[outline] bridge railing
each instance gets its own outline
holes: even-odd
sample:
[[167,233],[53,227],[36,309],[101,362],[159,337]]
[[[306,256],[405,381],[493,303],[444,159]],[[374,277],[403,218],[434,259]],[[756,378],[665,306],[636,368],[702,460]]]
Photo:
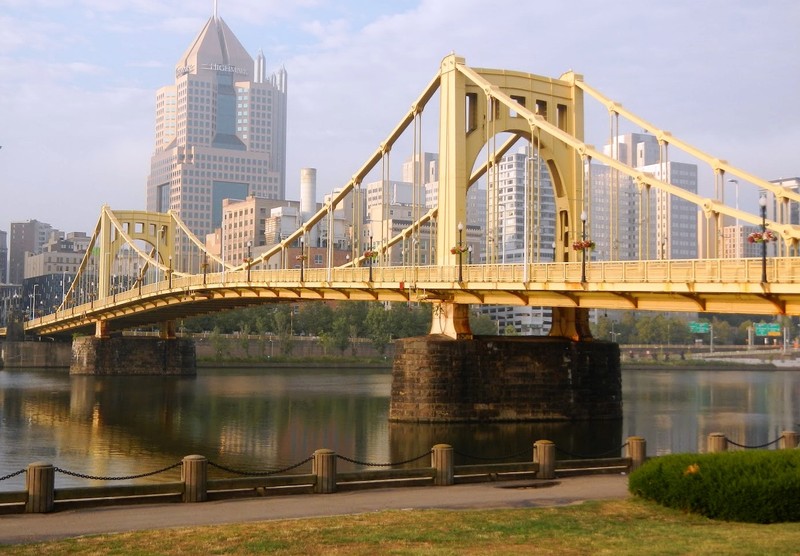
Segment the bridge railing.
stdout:
[[[415,288],[448,290],[491,289],[508,291],[541,290],[576,291],[584,290],[631,291],[670,291],[679,286],[691,285],[699,291],[705,287],[719,291],[720,284],[731,286],[729,293],[761,293],[762,262],[761,258],[733,259],[648,261],[587,261],[585,265],[586,282],[582,282],[583,266],[582,262],[521,264],[485,264],[438,266],[390,266],[323,268],[304,268],[301,282],[301,269],[242,270],[184,276],[176,276],[55,312],[28,322],[34,326],[48,325],[61,319],[90,318],[112,307],[135,302],[143,298],[161,296],[166,292],[179,296],[195,296],[205,288],[262,286],[279,288],[326,287],[365,289],[377,288],[402,290]],[[776,257],[766,260],[767,280],[771,287],[800,284],[800,257]]]

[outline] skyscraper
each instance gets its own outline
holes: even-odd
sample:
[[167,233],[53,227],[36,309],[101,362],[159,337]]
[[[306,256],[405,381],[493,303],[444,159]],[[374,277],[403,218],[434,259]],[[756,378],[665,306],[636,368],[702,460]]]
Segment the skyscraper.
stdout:
[[175,85],[168,85],[158,90],[156,101],[155,145],[147,187],[147,210],[165,212],[170,209],[178,213],[196,235],[202,238],[221,225],[223,198],[245,199],[250,195],[273,199],[285,199],[287,73],[283,67],[269,77],[265,74],[265,59],[262,52],[253,60],[216,11],[175,65]]
[[[497,214],[488,218],[496,222],[494,230],[487,229],[487,250],[481,257],[481,262],[492,261],[497,264],[512,264],[552,262],[555,252],[556,204],[552,182],[547,166],[541,162],[536,151],[527,145],[503,156],[498,166],[495,185],[492,181],[496,178],[494,174],[489,175],[490,192],[493,186],[497,193],[497,201],[487,201],[486,206],[497,206]],[[549,308],[524,306],[503,306],[483,305],[479,309],[497,323],[501,334],[521,333],[527,335],[543,335],[551,327],[552,313]]]
[[[697,258],[697,207],[687,201],[653,188],[640,190],[631,177],[599,164],[591,164],[589,232],[597,247],[591,256],[598,260],[683,259]],[[653,135],[641,133],[619,135],[613,143],[604,147],[604,152],[633,168],[693,193],[697,193],[697,166],[693,164],[661,160],[658,139]]]

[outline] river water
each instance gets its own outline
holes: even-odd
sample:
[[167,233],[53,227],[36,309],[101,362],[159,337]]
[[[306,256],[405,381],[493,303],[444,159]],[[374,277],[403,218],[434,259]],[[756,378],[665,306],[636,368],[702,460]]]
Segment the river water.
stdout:
[[[196,377],[104,377],[70,376],[64,371],[0,370],[0,478],[40,460],[65,470],[95,477],[123,477],[152,472],[179,462],[186,455],[201,454],[217,465],[248,472],[277,470],[305,460],[318,448],[330,448],[345,457],[362,462],[383,463],[406,461],[427,452],[437,443],[452,444],[456,452],[456,464],[471,463],[508,456],[507,461],[529,461],[533,442],[541,438],[556,441],[559,457],[618,455],[625,438],[636,435],[646,438],[648,455],[704,451],[707,434],[720,431],[739,444],[754,446],[774,441],[783,430],[800,430],[800,371],[707,371],[655,370],[623,372],[623,420],[610,422],[441,425],[388,423],[391,371],[370,369],[201,369]],[[56,487],[103,484],[98,481],[57,473]],[[24,489],[24,474],[0,481],[0,491]],[[180,479],[179,468],[138,481],[172,481]],[[297,471],[310,472],[308,462]]]

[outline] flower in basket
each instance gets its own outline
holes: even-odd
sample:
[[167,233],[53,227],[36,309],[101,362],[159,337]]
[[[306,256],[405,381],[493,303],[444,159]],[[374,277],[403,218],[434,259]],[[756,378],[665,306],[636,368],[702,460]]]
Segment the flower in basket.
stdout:
[[767,242],[776,241],[777,239],[776,235],[770,230],[766,230],[765,232],[753,232],[749,234],[747,239],[749,243],[760,243]]
[[573,250],[579,251],[590,250],[595,249],[595,242],[591,240],[579,240],[574,242],[573,242],[572,246]]
[[251,263],[252,261],[252,259],[248,257],[245,257],[243,260],[244,263],[247,264]]
[[467,247],[458,245],[460,246],[458,246],[452,247],[450,250],[451,254],[458,255],[465,253],[467,251]]
[[307,258],[307,256],[303,254],[299,254],[295,257],[297,261],[305,261]]
[[364,257],[368,259],[373,259],[378,257],[378,252],[374,250],[366,250],[364,253]]

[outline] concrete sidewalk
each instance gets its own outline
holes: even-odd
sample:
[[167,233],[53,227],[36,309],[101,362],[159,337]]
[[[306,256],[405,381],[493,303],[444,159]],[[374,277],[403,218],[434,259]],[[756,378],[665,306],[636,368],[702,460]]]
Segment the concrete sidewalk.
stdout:
[[592,499],[620,499],[628,497],[626,475],[590,475],[543,481],[511,481],[435,487],[407,487],[347,492],[323,495],[319,494],[276,496],[195,503],[177,503],[106,507],[69,510],[47,514],[19,514],[0,516],[0,544],[18,544],[98,534],[178,527],[184,527],[355,514],[396,509],[455,509],[520,508],[566,505]]

